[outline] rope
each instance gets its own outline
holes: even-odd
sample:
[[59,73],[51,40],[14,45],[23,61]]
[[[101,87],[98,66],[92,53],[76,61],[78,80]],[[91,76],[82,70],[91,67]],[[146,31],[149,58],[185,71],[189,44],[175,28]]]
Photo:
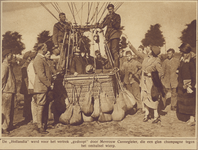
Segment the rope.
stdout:
[[72,15],[75,22],[76,23],[75,17],[73,13],[72,14],[72,10],[69,4],[69,2],[67,3],[68,5]]
[[110,2],[109,3],[107,2],[104,9],[102,14],[99,20],[98,19],[98,23],[99,23],[106,10],[106,8]]
[[[78,15],[79,19],[82,25],[82,17],[81,19],[78,13]],[[74,6],[76,10],[77,13],[77,8],[74,2]]]
[[89,17],[93,3],[92,1],[91,4],[90,9],[89,6],[89,2],[88,5],[88,13],[87,24],[89,24]]
[[60,12],[56,5],[51,2],[51,4],[55,9],[59,14]]
[[90,24],[96,14],[99,4],[99,2],[96,7],[96,9],[91,19],[90,20]]
[[123,2],[115,9],[115,13],[117,11],[124,2]]
[[59,21],[57,17],[55,16],[54,15],[42,2],[40,4],[50,13],[53,17]]
[[58,3],[56,1],[55,3],[57,7],[58,7],[61,12],[63,12]]
[[[81,7],[78,11],[74,16],[76,16],[80,11],[85,4],[85,2],[82,7],[81,5]],[[69,21],[71,22],[73,19],[73,18]]]

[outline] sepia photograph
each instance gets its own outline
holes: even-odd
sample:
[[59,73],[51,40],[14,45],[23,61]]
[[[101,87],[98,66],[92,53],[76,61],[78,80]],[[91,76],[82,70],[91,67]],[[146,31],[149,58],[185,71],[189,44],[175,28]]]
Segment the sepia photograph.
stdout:
[[1,104],[1,135],[0,144],[8,148],[8,144],[19,145],[45,144],[50,143],[47,148],[61,148],[57,145],[69,144],[71,148],[88,149],[118,149],[141,149],[142,145],[150,143],[156,146],[152,148],[160,148],[160,143],[170,148],[186,149],[196,149],[197,143],[197,115],[196,93],[197,89],[196,60],[196,39],[197,1],[107,1],[6,1],[1,1]]

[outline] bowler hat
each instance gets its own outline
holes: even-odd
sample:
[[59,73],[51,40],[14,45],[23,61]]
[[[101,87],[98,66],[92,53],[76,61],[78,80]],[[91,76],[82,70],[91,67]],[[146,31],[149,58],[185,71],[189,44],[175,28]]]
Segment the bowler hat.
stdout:
[[3,58],[7,56],[5,55],[9,55],[7,54],[12,53],[12,50],[10,49],[4,49],[2,52],[2,56]]
[[152,51],[156,56],[160,54],[160,47],[156,46],[152,46],[151,49]]

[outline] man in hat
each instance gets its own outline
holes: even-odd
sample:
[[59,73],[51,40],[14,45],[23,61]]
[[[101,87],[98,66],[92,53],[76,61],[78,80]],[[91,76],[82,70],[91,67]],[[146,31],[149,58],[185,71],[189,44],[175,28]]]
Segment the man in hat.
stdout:
[[2,134],[8,134],[11,129],[12,129],[13,125],[14,107],[14,96],[16,92],[16,82],[15,77],[13,71],[13,67],[11,64],[12,59],[13,57],[12,50],[10,49],[6,49],[2,51],[2,56],[3,60],[2,65],[2,102]]
[[132,53],[131,51],[127,51],[126,54],[127,60],[125,61],[120,69],[123,75],[124,75],[124,84],[127,90],[131,92],[135,98],[137,102],[137,110],[141,112],[142,110],[142,104],[140,90],[139,83],[141,70],[142,66],[141,63],[133,59],[132,58]]
[[102,57],[100,51],[98,50],[95,51],[96,61],[96,69],[101,69],[108,68],[106,67],[108,64],[108,60]]
[[122,33],[120,29],[121,19],[120,15],[115,13],[114,10],[114,6],[113,4],[109,4],[107,7],[109,13],[104,19],[98,26],[99,28],[103,28],[107,26],[107,29],[105,35],[106,41],[108,42],[108,46],[110,50],[112,56],[114,60],[114,66],[118,68],[119,68],[119,45],[120,37]]
[[[63,52],[65,49],[66,47],[66,52],[67,52],[69,37],[69,32],[71,29],[71,24],[70,22],[66,22],[66,18],[65,13],[60,13],[59,15],[60,21],[54,25],[53,30],[53,35],[52,39],[55,46],[53,52],[55,55],[59,55],[60,53],[60,62],[58,68],[60,70],[64,68],[65,66],[65,62],[64,64],[65,60],[64,62],[66,56],[63,56]],[[65,36],[65,41],[63,41],[64,39]]]
[[[176,110],[177,98],[176,87],[177,89],[178,83],[178,79],[177,81],[178,76],[176,72],[180,64],[179,58],[174,57],[175,50],[171,48],[167,50],[167,59],[164,60],[162,64],[162,66],[164,74],[164,78],[162,80],[163,85],[165,86],[167,94],[169,91],[171,94],[171,110]],[[164,106],[166,105],[164,101]]]
[[47,62],[45,56],[45,55],[47,52],[47,46],[45,43],[41,43],[39,44],[37,49],[38,51],[37,57],[36,55],[33,65],[35,73],[34,89],[34,93],[36,93],[37,105],[37,121],[38,131],[41,133],[47,133],[46,131],[47,127],[48,115],[49,101],[47,96],[49,91],[49,90],[53,89],[52,82],[52,73],[50,67]]
[[85,69],[86,65],[86,63],[83,59],[81,55],[81,51],[77,48],[75,48],[74,55],[73,59],[72,59],[70,71],[72,75],[73,73],[75,77],[76,76],[79,74],[84,74],[86,73]]

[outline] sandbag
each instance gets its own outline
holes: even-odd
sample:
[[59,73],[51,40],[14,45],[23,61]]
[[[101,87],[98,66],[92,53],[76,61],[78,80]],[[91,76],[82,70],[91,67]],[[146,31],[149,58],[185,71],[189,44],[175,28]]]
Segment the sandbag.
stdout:
[[70,104],[64,113],[63,112],[59,118],[59,122],[63,123],[64,124],[69,124],[70,122],[71,116],[72,118],[73,110],[73,106],[74,105]]
[[104,113],[108,113],[113,111],[113,102],[109,99],[107,94],[105,92],[101,92],[100,95],[100,101],[101,111]]
[[82,107],[81,109],[83,113],[87,116],[89,116],[93,113],[94,109],[94,104],[93,100],[94,102],[93,95],[92,91],[88,91],[85,95],[85,98],[83,102]]
[[100,114],[100,103],[98,95],[94,100],[94,110],[92,114],[91,113],[91,117],[96,118],[98,118]]
[[99,122],[108,122],[112,121],[112,117],[111,114],[100,112],[100,115],[98,119]]
[[114,109],[112,115],[112,120],[117,121],[121,121],[123,118],[124,120],[125,114],[126,105],[125,104],[123,105],[124,100],[123,102],[122,98],[122,94],[120,94],[116,100],[116,103],[114,105]]
[[130,99],[130,98],[127,93],[123,91],[123,98],[127,107],[127,111],[128,110],[132,109],[134,105],[132,103]]
[[137,101],[136,100],[132,93],[126,89],[124,89],[124,93],[126,93],[126,94],[129,98],[130,101],[133,106],[135,105]]
[[89,116],[87,116],[83,113],[82,112],[83,121],[86,122],[92,122],[94,120],[93,117]]
[[77,103],[76,102],[73,106],[73,112],[72,116],[70,120],[70,124],[73,125],[77,125],[81,124],[83,120],[82,119],[82,115],[80,105]]
[[120,91],[118,96],[116,98],[116,103],[119,103],[120,108],[121,108],[126,112],[127,111],[127,107],[125,101],[124,102],[123,92]]

